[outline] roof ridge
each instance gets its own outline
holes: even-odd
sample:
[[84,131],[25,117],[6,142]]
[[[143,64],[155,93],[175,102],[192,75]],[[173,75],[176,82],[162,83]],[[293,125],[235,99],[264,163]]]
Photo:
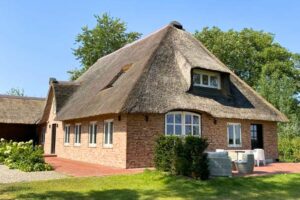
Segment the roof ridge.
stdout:
[[100,59],[104,59],[105,58],[113,55],[117,53],[122,50],[132,46],[145,40],[156,34],[158,32],[168,27],[173,27],[169,24],[149,34],[143,38],[141,38],[137,40],[127,44],[120,48],[112,52],[111,53],[101,57],[97,59],[97,61],[88,68],[89,69],[77,79],[73,82],[75,83],[80,82],[81,77],[94,66],[95,66],[95,65]]
[[46,98],[38,97],[23,96],[8,95],[2,94],[0,94],[0,98],[4,98],[17,99],[32,100],[37,100],[44,101],[45,99]]

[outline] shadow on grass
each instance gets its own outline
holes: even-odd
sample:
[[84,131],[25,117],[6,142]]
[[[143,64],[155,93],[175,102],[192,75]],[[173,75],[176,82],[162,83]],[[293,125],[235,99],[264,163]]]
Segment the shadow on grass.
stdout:
[[124,189],[120,189],[116,190],[111,190],[97,191],[93,191],[93,190],[86,193],[75,192],[69,191],[50,191],[43,193],[33,193],[21,194],[16,198],[19,199],[55,199],[59,200],[80,199],[95,199],[112,200],[110,199],[117,200],[136,200],[139,198],[138,194],[134,190]]
[[[273,199],[300,199],[300,174],[281,175],[256,177],[217,178],[207,181],[200,181],[187,178],[166,175],[156,172],[145,172],[144,174],[134,175],[134,180],[140,180],[137,182],[132,182],[127,179],[117,179],[107,189],[95,187],[86,192],[80,191],[76,191],[76,188],[68,188],[73,191],[64,190],[60,191],[51,191],[36,193],[25,193],[27,188],[20,188],[12,186],[8,187],[3,190],[0,189],[0,193],[8,193],[20,190],[25,191],[16,195],[15,198],[20,199],[84,199],[131,200],[140,199],[140,198],[149,200],[165,198],[173,199],[178,198],[194,200],[199,199],[217,200],[218,199]],[[94,178],[92,188],[95,184],[100,186],[102,182],[101,180],[94,182]],[[122,185],[122,189],[113,188],[115,183],[115,187],[119,187],[118,184]],[[82,188],[89,187],[82,184]]]

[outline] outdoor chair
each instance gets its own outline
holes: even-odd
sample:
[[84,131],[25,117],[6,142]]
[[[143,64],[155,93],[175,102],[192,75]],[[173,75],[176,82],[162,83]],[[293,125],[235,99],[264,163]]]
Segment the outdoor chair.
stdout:
[[255,149],[253,150],[254,156],[254,158],[256,162],[257,167],[258,166],[260,165],[260,161],[262,161],[265,166],[266,164],[266,163],[264,151],[263,149]]
[[254,155],[252,154],[248,154],[244,153],[246,154],[242,154],[242,159],[241,161],[237,161],[235,162],[236,166],[237,169],[240,174],[248,174],[253,173],[254,167]]
[[228,152],[224,151],[225,152],[208,152],[208,158],[209,164],[210,176],[226,176],[231,177],[232,175],[231,164],[231,160],[229,156],[228,157]]

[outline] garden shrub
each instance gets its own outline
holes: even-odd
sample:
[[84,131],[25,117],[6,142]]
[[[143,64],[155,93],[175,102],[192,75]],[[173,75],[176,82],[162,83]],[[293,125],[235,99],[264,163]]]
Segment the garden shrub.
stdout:
[[3,139],[1,139],[0,146],[0,163],[7,165],[9,168],[14,169],[20,169],[20,170],[29,172],[30,171],[39,171],[52,170],[52,167],[48,164],[44,162],[43,153],[43,149],[39,146],[33,146],[33,145],[32,141],[24,142],[20,142],[6,141]]
[[199,178],[203,180],[208,179],[209,175],[208,163],[207,156],[204,152],[208,145],[207,141],[201,138],[190,136],[179,138],[181,137],[167,136],[162,136],[157,139],[155,147],[155,154],[154,158],[155,166],[158,170],[169,172],[173,174],[187,176],[195,178]]
[[298,136],[280,136],[279,139],[279,143],[278,147],[279,153],[279,157],[281,161],[294,162],[300,162],[300,137]]

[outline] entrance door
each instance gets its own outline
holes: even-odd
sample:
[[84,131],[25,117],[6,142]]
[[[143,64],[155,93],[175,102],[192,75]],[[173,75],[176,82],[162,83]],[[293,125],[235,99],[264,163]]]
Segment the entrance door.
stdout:
[[52,128],[51,143],[51,154],[55,154],[55,149],[56,135],[56,124],[52,124]]
[[261,124],[251,124],[251,129],[250,127],[251,135],[251,143],[252,149],[254,149],[258,148],[263,149],[263,129]]

